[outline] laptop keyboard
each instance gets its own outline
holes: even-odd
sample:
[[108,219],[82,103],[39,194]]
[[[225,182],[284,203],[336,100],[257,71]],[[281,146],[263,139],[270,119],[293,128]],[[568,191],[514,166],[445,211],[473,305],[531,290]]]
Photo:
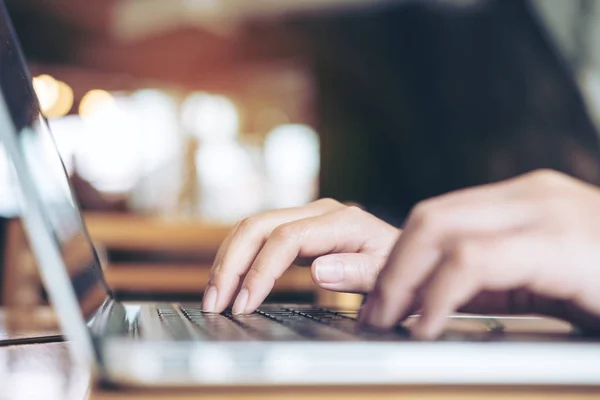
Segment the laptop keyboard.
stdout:
[[254,313],[246,315],[234,315],[228,310],[221,314],[204,313],[199,305],[182,305],[175,307],[169,304],[157,305],[157,313],[165,329],[174,340],[203,340],[236,341],[258,340],[267,341],[291,341],[306,340],[329,341],[378,340],[400,340],[408,338],[407,330],[400,327],[392,331],[378,331],[360,326],[356,318],[357,312],[340,312],[318,307],[296,306],[264,305]]

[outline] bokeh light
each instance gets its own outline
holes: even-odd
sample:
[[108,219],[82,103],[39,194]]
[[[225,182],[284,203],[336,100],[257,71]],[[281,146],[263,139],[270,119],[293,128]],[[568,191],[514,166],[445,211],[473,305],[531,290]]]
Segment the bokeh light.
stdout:
[[59,86],[58,82],[52,76],[45,74],[33,78],[32,83],[40,104],[40,107],[43,113],[47,113],[48,111],[52,109],[57,102],[59,97]]
[[181,118],[184,128],[196,136],[202,141],[223,140],[221,139],[233,138],[238,134],[239,126],[239,115],[235,106],[231,100],[226,97],[204,93],[194,93],[186,98],[182,105]]
[[318,134],[309,126],[297,124],[286,124],[273,129],[267,136],[264,147],[264,156],[265,172],[270,185],[269,201],[268,208],[290,207],[302,205],[314,200],[318,194],[318,176],[320,169],[320,144]]
[[42,109],[42,111],[46,117],[51,118],[57,118],[62,117],[68,114],[71,110],[73,106],[74,102],[74,96],[72,88],[66,83],[61,81],[57,81],[58,92],[58,96],[56,100],[52,106],[46,110]]
[[142,132],[136,127],[136,117],[132,100],[126,97],[115,97],[115,102],[103,103],[95,107],[82,119],[83,123],[82,137],[78,147],[76,165],[78,172],[100,190],[108,192],[125,192],[131,189],[139,177],[140,171],[140,147],[143,142]]
[[271,180],[278,182],[289,183],[308,179],[312,179],[318,175],[320,167],[319,144],[319,139],[317,133],[309,126],[297,124],[290,124],[280,126],[271,131],[268,135],[265,142],[265,165],[267,174]]
[[110,106],[114,105],[115,101],[112,95],[108,92],[104,90],[95,89],[91,90],[83,96],[80,102],[79,109],[79,114],[84,117],[92,114],[97,108],[106,106]]

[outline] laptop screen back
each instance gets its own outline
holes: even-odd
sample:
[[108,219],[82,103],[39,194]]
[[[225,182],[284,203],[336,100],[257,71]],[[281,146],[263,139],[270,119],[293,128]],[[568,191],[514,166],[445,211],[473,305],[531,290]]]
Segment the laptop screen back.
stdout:
[[[16,140],[9,140],[15,145],[7,152],[15,162],[21,186],[27,183],[30,190],[22,192],[28,197],[23,204],[36,204],[41,216],[42,229],[29,232],[30,236],[50,233],[62,256],[62,260],[77,298],[82,315],[87,321],[106,298],[108,293],[97,257],[83,224],[79,208],[74,198],[68,177],[45,118],[41,114],[30,76],[5,7],[0,0],[0,85],[3,102],[0,107],[5,107],[8,113],[4,112],[5,118],[0,119],[4,135],[0,135],[0,147],[3,138],[11,131]],[[40,260],[41,255],[36,253],[40,267],[44,268],[44,259]],[[15,197],[15,193],[1,194]],[[29,212],[26,207],[22,213]],[[6,126],[12,122],[12,127]]]

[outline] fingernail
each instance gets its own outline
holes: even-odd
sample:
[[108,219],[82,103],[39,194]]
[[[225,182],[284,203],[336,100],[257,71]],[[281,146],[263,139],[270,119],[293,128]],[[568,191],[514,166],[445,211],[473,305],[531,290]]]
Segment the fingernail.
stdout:
[[214,285],[210,285],[204,295],[203,300],[202,311],[211,313],[215,312],[217,297],[217,289]]
[[321,262],[317,261],[315,268],[315,273],[317,281],[324,283],[332,284],[339,283],[343,282],[344,278],[344,266],[341,262],[331,263],[325,262]]
[[235,314],[243,314],[245,310],[248,300],[249,294],[248,290],[244,288],[239,293],[235,301],[232,309],[232,313]]

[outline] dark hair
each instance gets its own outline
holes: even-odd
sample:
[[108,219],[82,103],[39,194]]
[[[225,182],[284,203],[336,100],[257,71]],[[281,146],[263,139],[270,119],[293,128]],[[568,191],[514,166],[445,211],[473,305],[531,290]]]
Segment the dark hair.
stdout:
[[595,129],[571,72],[555,49],[528,2],[523,0],[481,0],[468,7],[451,7],[448,2],[398,4],[361,13],[332,16],[307,24],[316,49],[315,62],[322,143],[322,163],[321,195],[356,201],[374,209],[393,210],[398,217],[404,214],[419,200],[459,188],[496,181],[539,168],[552,168],[596,184],[600,183],[600,150]]

